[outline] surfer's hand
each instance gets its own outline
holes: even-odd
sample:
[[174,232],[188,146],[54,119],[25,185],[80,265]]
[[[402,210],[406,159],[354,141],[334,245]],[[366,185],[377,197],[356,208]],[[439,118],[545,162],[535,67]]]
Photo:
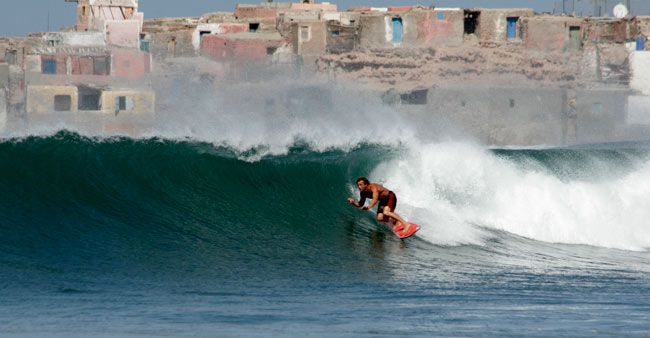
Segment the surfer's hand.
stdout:
[[353,202],[355,201],[351,198],[347,198],[347,201],[351,204],[355,203]]
[[370,208],[368,206],[364,206],[360,208],[363,210],[367,210]]

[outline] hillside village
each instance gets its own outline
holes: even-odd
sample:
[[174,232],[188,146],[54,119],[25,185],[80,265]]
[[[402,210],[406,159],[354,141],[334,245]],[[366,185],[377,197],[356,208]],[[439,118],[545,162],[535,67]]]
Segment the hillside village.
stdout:
[[208,13],[200,17],[147,19],[138,9],[138,0],[59,0],[76,4],[77,25],[54,32],[31,33],[25,37],[0,37],[0,134],[46,125],[62,124],[97,133],[139,135],[186,109],[189,102],[180,98],[184,95],[217,96],[223,106],[233,103],[228,98],[236,96],[261,114],[280,114],[284,110],[299,111],[308,106],[329,104],[328,88],[344,86],[371,96],[406,115],[433,121],[449,121],[488,145],[565,145],[650,139],[650,16],[586,17],[561,14],[536,13],[531,9],[438,8],[434,6],[371,7],[339,9],[336,4],[311,0],[292,3],[265,2],[257,5],[240,4],[231,12]]

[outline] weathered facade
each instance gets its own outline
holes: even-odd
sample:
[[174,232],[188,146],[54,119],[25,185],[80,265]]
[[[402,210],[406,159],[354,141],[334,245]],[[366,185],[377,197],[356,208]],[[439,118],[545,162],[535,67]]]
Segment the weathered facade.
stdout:
[[525,47],[530,49],[547,52],[550,51],[578,51],[582,49],[585,32],[586,21],[582,18],[544,15],[544,16],[525,17],[522,21],[522,35]]
[[281,47],[287,43],[279,34],[245,33],[236,33],[225,35],[207,35],[203,37],[201,48],[201,54],[215,60],[222,61],[239,62],[258,61],[271,57]]
[[521,24],[522,19],[535,16],[533,9],[480,9],[478,19],[478,37],[481,42],[516,42],[521,41],[522,37]]

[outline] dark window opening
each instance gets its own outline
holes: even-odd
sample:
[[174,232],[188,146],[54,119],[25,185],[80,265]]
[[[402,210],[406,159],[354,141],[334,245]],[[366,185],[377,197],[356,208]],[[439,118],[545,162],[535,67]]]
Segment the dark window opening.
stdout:
[[515,101],[514,99],[510,99],[509,102],[509,107],[511,108],[515,107]]
[[94,57],[93,60],[93,74],[96,75],[110,75],[110,59],[107,57]]
[[150,41],[147,39],[141,39],[140,42],[140,50],[144,52],[149,52],[150,50]]
[[209,34],[211,33],[208,31],[200,31],[200,44],[202,44],[202,40],[204,35]]
[[54,110],[57,111],[70,111],[71,109],[71,96],[69,95],[56,95],[54,98]]
[[339,36],[339,31],[333,31],[330,33],[334,36]]
[[465,11],[464,14],[464,33],[467,34],[475,34],[478,26],[478,20],[480,13],[481,12],[475,11]]
[[43,64],[42,71],[43,74],[56,74],[56,70],[57,66],[56,60],[52,59],[45,59],[47,60],[43,60]]
[[17,51],[15,50],[6,50],[5,55],[6,62],[10,65],[13,65],[17,63]]
[[83,86],[79,86],[78,89],[79,96],[78,103],[78,109],[86,111],[96,111],[100,110],[100,103],[101,91],[97,89],[92,88]]
[[124,96],[120,96],[116,99],[117,103],[116,106],[117,110],[126,110],[126,97]]
[[355,20],[350,20],[349,23],[350,21],[350,26],[354,26],[355,24]]
[[461,107],[465,107],[466,105],[466,101],[465,100],[461,100],[461,104],[460,102]]
[[272,55],[276,52],[277,48],[275,47],[267,47],[266,50],[266,54],[268,55]]
[[427,99],[428,89],[421,89],[419,90],[415,90],[409,93],[407,93],[401,94],[401,102],[404,104],[423,105],[427,104]]
[[259,29],[259,25],[261,24],[258,23],[250,23],[249,26],[249,31],[254,33],[255,32]]

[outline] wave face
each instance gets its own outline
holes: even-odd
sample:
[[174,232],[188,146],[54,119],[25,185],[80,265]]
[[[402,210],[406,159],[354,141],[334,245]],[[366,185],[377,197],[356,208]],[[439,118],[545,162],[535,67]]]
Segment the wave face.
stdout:
[[[147,334],[210,335],[218,331],[237,336],[289,334],[285,325],[292,322],[291,332],[324,336],[358,332],[363,335],[387,334],[481,335],[483,326],[499,322],[500,333],[519,335],[526,326],[534,336],[541,325],[544,334],[581,333],[582,311],[591,311],[600,328],[621,334],[646,332],[647,305],[639,295],[649,292],[647,250],[650,246],[650,148],[645,144],[577,149],[489,150],[468,142],[417,142],[408,138],[372,142],[371,135],[357,135],[345,140],[308,139],[308,133],[274,145],[177,138],[86,137],[69,131],[49,135],[6,139],[0,142],[0,276],[8,302],[0,317],[6,333],[18,336],[41,336],[47,333],[124,336],[142,333],[142,327],[151,327]],[[374,211],[363,212],[346,204],[346,197],[359,198],[353,181],[362,174],[398,193],[397,213],[423,226],[415,238],[402,243],[374,221]],[[559,309],[551,304],[558,297],[579,305]],[[607,324],[612,317],[629,322],[625,330]],[[597,293],[610,309],[586,301]],[[405,326],[390,325],[395,315],[405,318]],[[380,320],[367,314],[367,305],[377,309]],[[456,317],[443,309],[452,308],[470,317]],[[551,319],[539,324],[540,307]],[[506,309],[515,309],[522,322],[508,320],[515,313]],[[404,297],[420,311],[413,315]],[[502,311],[483,307],[495,303]],[[102,325],[92,318],[107,318]]]

